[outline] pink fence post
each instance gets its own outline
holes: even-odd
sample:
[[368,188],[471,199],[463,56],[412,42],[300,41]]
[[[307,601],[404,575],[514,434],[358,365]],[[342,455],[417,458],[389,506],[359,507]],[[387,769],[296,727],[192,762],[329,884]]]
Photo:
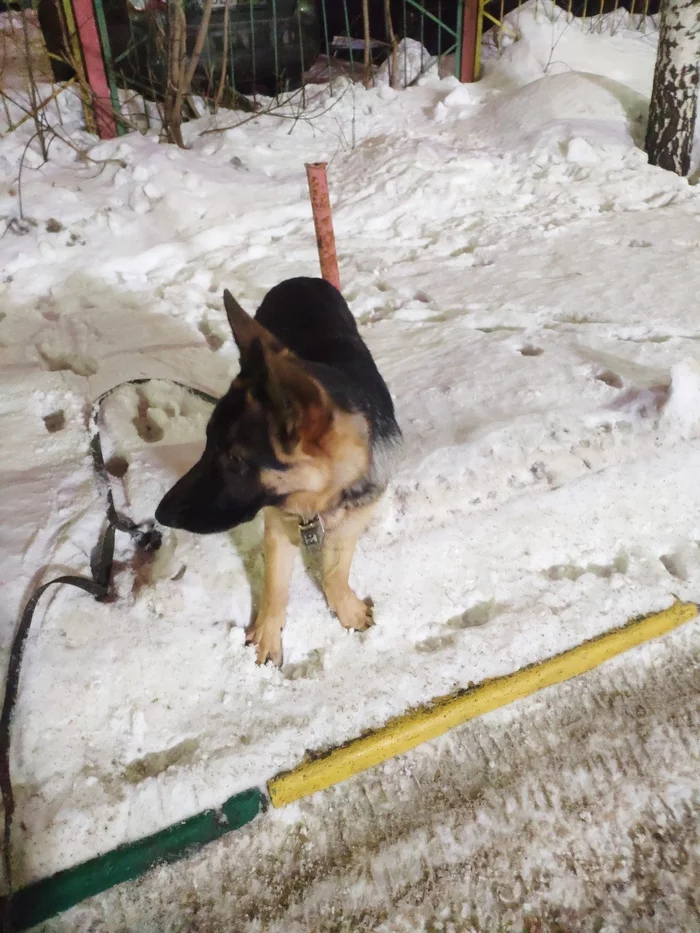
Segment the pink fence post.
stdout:
[[98,133],[100,139],[111,139],[117,135],[116,122],[112,108],[112,103],[93,6],[91,0],[73,0],[73,10],[86,70],[88,83],[91,89]]
[[322,278],[330,283],[340,290],[340,281],[328,188],[326,172],[327,163],[306,163],[306,170],[316,234]]

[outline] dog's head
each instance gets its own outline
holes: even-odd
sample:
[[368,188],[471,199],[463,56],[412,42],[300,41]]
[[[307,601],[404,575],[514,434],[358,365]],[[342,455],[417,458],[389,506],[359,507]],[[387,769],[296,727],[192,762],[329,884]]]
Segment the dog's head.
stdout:
[[240,352],[241,370],[226,394],[218,401],[207,427],[205,449],[198,463],[169,490],[158,506],[154,517],[163,525],[201,534],[223,532],[250,520],[265,506],[275,505],[301,517],[311,517],[326,510],[341,490],[363,476],[369,465],[368,426],[363,416],[340,409],[300,360],[239,306],[227,290],[223,298],[231,330]]

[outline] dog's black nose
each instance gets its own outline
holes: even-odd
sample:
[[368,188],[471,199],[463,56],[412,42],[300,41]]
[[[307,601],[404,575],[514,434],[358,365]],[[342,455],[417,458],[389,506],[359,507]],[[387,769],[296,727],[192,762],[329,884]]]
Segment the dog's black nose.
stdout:
[[179,511],[167,493],[157,507],[155,513],[155,519],[160,524],[167,527],[176,528],[180,527],[179,517]]

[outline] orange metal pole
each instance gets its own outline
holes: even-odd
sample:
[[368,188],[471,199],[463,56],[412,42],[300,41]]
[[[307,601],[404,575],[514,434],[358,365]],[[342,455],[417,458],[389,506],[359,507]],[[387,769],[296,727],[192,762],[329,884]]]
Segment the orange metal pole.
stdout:
[[306,170],[318,247],[322,278],[330,283],[340,290],[340,281],[328,188],[326,172],[327,163],[306,163]]

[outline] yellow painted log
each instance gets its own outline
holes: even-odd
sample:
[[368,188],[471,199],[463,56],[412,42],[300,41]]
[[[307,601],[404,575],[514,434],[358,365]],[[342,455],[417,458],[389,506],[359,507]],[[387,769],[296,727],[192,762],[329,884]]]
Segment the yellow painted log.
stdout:
[[416,709],[391,721],[376,731],[332,750],[322,757],[302,762],[299,766],[270,780],[267,786],[273,806],[280,807],[341,782],[358,773],[406,752],[424,742],[436,738],[455,726],[589,671],[606,661],[630,649],[669,632],[697,616],[698,609],[694,604],[677,602],[668,609],[631,622],[554,657],[504,676],[483,682],[457,694],[436,699],[429,707]]

